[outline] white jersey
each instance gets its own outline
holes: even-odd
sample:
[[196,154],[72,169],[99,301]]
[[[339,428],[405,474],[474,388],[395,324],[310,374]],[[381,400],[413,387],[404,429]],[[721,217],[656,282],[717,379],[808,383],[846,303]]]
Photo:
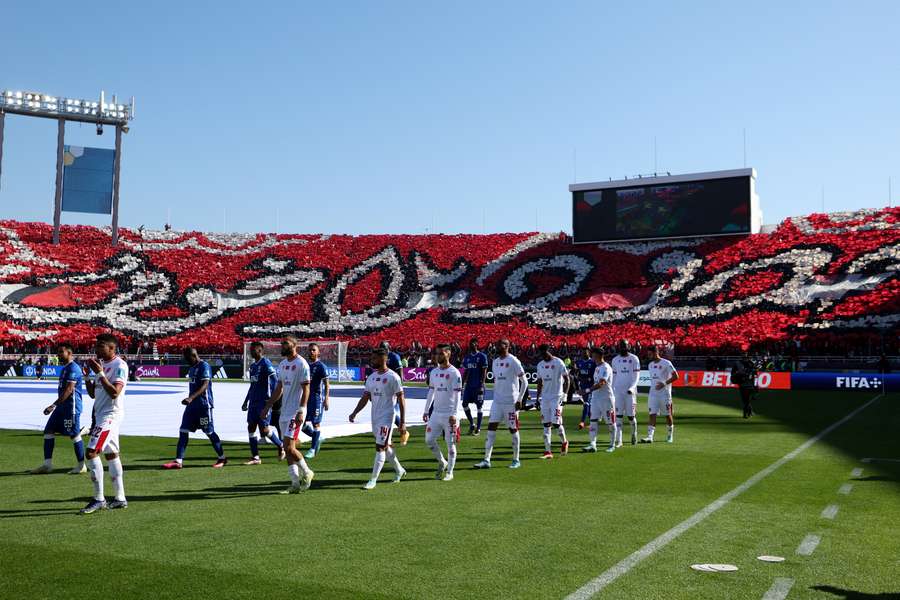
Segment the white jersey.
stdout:
[[286,417],[293,418],[300,409],[300,404],[302,396],[303,384],[310,382],[310,369],[307,360],[299,355],[292,360],[283,359],[279,364],[278,371],[278,377],[282,385],[282,403],[281,414]]
[[[114,385],[120,381],[124,385],[117,398],[111,398],[104,387],[98,382],[96,383],[93,409],[94,421],[99,422],[108,417],[123,418],[124,414],[125,389],[127,386],[129,370],[126,362],[116,355],[111,361],[101,362],[103,372],[107,380]],[[95,376],[94,381],[98,381]]]
[[613,396],[614,374],[612,367],[604,361],[595,368],[593,376],[593,380],[595,385],[605,380],[606,384],[600,388],[593,391],[591,397],[592,401],[597,400],[606,400],[613,403]]
[[394,424],[394,407],[396,395],[402,391],[402,384],[399,376],[393,371],[389,369],[383,372],[374,372],[367,377],[365,384],[365,390],[370,394],[371,404],[371,418],[373,426]]
[[650,386],[649,397],[654,398],[663,398],[671,400],[672,396],[672,384],[667,384],[660,390],[655,389],[658,382],[664,383],[674,376],[677,376],[677,372],[673,364],[665,358],[661,358],[657,361],[651,361],[648,366],[651,382]]
[[564,392],[563,383],[567,373],[567,369],[564,362],[558,357],[553,356],[549,361],[545,360],[540,361],[537,365],[537,375],[542,383],[542,388],[541,393],[543,401],[552,402],[557,404],[561,403],[564,397]]
[[626,354],[628,355],[623,356],[619,354],[612,358],[611,365],[614,377],[614,391],[618,393],[623,393],[630,389],[636,393],[640,371],[640,361],[638,357],[631,353]]
[[509,354],[505,357],[499,357],[494,359],[492,363],[492,369],[494,388],[494,401],[513,403],[519,400],[523,391],[520,387],[520,376],[524,376],[524,370],[519,360],[513,354]]
[[426,404],[426,414],[429,407],[433,407],[432,418],[453,416],[457,414],[461,398],[462,386],[462,380],[460,372],[456,367],[449,365],[446,369],[438,368],[432,369],[429,374],[429,382],[428,400]]

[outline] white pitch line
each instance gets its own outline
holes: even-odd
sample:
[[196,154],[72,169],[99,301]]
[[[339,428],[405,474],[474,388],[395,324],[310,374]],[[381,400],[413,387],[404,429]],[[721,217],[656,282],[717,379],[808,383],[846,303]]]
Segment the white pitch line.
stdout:
[[853,485],[848,483],[844,484],[839,488],[838,493],[842,495],[849,495],[853,487]]
[[831,520],[835,518],[837,514],[839,509],[838,505],[832,504],[824,508],[820,516],[823,518]]
[[794,583],[794,579],[790,578],[776,578],[772,585],[762,598],[762,600],[784,600],[790,591]]
[[808,534],[802,541],[800,545],[796,550],[796,554],[803,556],[808,556],[812,554],[820,542],[821,540],[820,536],[812,534]]
[[863,469],[861,468],[854,468],[851,472],[851,477],[857,478],[863,475]]
[[566,597],[565,600],[588,600],[620,577],[626,574],[644,560],[729,503],[736,497],[750,488],[820,440],[867,408],[883,395],[879,394],[874,397],[839,420],[829,426],[784,456],[757,473],[736,487],[661,535],[646,544]]

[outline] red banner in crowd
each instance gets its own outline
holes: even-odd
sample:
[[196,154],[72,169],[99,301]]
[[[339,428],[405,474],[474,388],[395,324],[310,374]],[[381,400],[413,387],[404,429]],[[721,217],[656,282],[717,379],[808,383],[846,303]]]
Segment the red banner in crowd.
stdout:
[[[679,378],[672,386],[677,387],[724,388],[733,388],[738,386],[731,382],[731,373],[727,371],[685,371],[679,373]],[[761,372],[757,377],[757,384],[760,389],[791,389],[791,372]]]

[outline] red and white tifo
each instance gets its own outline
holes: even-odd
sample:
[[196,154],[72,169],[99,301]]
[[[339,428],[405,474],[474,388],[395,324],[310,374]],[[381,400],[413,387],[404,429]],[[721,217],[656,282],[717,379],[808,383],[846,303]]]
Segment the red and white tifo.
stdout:
[[386,338],[400,348],[416,341],[512,338],[515,344],[608,342],[620,338],[641,342],[667,340],[683,353],[798,337],[825,340],[896,329],[900,323],[900,207],[786,219],[773,233],[739,237],[572,246],[561,234],[527,233],[487,235],[236,235],[122,230],[119,248],[111,248],[108,228],[64,226],[60,246],[52,246],[50,225],[0,220],[0,345],[60,339],[88,345],[96,334],[111,330],[130,340],[153,340],[161,351],[176,351],[187,344],[207,349],[240,351],[245,339],[274,338],[289,332],[306,338],[341,339],[368,346]]

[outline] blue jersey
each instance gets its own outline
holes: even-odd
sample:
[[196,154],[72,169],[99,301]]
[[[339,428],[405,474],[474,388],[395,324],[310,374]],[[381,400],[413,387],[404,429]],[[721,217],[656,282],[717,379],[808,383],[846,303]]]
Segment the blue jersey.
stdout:
[[324,363],[318,360],[309,364],[310,372],[310,398],[319,398],[323,396],[324,385],[324,381],[328,378],[327,369]]
[[61,405],[67,408],[72,407],[73,411],[79,415],[82,411],[82,403],[83,373],[81,368],[74,360],[63,367],[59,376],[58,394],[59,396],[70,381],[75,383],[74,389],[70,397],[65,399]]
[[484,352],[478,351],[467,355],[463,360],[462,366],[465,370],[466,381],[465,385],[465,389],[470,390],[482,390],[482,381],[488,365],[488,357]]
[[202,360],[190,367],[188,372],[189,384],[189,394],[192,395],[201,387],[204,381],[210,382],[205,393],[196,399],[203,401],[204,405],[213,408],[213,394],[211,382],[212,376],[210,364]]
[[250,386],[247,397],[250,403],[257,404],[264,403],[268,401],[277,384],[277,373],[275,368],[268,358],[263,357],[258,361],[252,363],[249,369]]
[[580,359],[575,362],[575,366],[579,387],[583,389],[593,385],[593,375],[597,365],[593,359]]

